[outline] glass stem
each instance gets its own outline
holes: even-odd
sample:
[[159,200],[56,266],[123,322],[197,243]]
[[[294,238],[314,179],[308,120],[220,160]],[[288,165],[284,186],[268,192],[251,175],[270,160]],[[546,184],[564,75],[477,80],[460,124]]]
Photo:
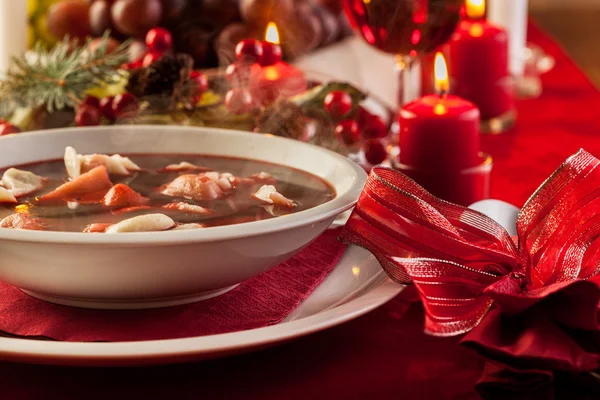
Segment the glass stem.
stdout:
[[413,57],[404,55],[396,55],[396,61],[398,76],[398,110],[404,105],[420,97],[421,88],[420,69],[418,60]]

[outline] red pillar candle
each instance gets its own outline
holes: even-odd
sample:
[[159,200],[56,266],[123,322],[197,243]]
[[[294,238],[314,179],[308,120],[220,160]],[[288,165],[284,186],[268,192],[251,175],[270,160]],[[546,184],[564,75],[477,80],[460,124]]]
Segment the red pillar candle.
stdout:
[[480,153],[480,137],[479,133],[480,115],[478,108],[472,103],[455,95],[445,95],[449,88],[447,70],[443,56],[438,53],[435,60],[435,85],[438,95],[428,95],[404,106],[399,113],[400,135],[399,139],[400,151],[396,167],[435,195],[449,201],[469,206],[473,202],[489,197],[491,162],[489,156]]
[[474,104],[457,96],[444,94],[448,91],[448,75],[446,65],[443,57],[439,52],[435,59],[435,87],[439,95],[428,95],[406,105],[399,112],[400,135],[399,142],[401,151],[399,157],[401,163],[414,168],[433,170],[456,170],[472,167],[479,163],[478,155],[480,146],[479,126],[480,118],[479,110]]
[[454,170],[476,166],[479,162],[478,152],[480,147],[479,130],[479,111],[475,105],[459,97],[451,95],[429,95],[407,105],[400,110],[400,161],[404,164],[417,168],[421,168],[441,170]]
[[446,50],[449,60],[449,69],[452,86],[452,93],[464,98],[476,104],[480,111],[482,120],[487,121],[501,116],[514,110],[514,85],[509,73],[508,38],[506,31],[487,22],[482,19],[485,14],[485,3],[481,0],[467,0],[466,7],[467,13],[470,18],[462,21],[446,46]]

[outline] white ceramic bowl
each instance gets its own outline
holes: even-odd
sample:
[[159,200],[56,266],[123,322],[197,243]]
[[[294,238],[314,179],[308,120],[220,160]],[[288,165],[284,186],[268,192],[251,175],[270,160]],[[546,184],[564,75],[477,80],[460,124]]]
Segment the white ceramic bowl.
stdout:
[[366,180],[366,174],[361,168],[341,155],[315,146],[280,137],[225,130],[168,126],[116,126],[111,127],[59,129],[0,137],[0,168],[26,163],[61,158],[66,145],[74,146],[80,153],[171,153],[223,155],[269,161],[303,170],[325,179],[335,187],[338,196],[325,204],[294,214],[262,221],[196,230],[117,234],[111,235],[0,229],[0,280],[7,282],[38,298],[61,304],[92,308],[150,308],[183,304],[213,297],[231,290],[237,284],[262,273],[288,259],[310,243],[330,225],[338,215],[354,205]]

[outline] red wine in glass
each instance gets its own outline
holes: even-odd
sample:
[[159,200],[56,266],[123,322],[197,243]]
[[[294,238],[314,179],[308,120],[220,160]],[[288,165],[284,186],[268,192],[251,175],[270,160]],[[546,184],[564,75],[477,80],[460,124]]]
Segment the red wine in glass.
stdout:
[[401,71],[401,96],[404,89],[404,83],[402,78],[417,56],[431,52],[448,40],[451,36],[459,22],[461,9],[465,0],[344,0],[344,10],[354,30],[370,45],[385,52],[397,55],[398,65]]

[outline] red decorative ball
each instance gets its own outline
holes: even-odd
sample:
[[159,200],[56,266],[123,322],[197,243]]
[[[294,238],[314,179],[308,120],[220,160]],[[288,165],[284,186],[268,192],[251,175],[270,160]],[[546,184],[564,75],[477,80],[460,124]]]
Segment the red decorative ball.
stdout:
[[144,67],[148,67],[156,61],[158,60],[162,57],[163,53],[161,52],[157,52],[151,51],[144,56],[142,60],[142,66]]
[[173,39],[171,33],[167,29],[158,27],[156,28],[150,29],[146,35],[145,40],[146,44],[151,51],[158,52],[164,52],[172,48]]
[[363,137],[366,139],[379,139],[387,136],[388,132],[388,128],[385,122],[379,116],[373,115],[366,123],[362,130]]
[[81,102],[79,105],[80,107],[86,105],[98,109],[100,108],[100,101],[97,97],[93,96],[86,96]]
[[101,99],[99,104],[99,108],[101,112],[109,121],[114,121],[115,117],[113,110],[113,105],[114,97],[110,96],[108,96]]
[[349,113],[352,107],[352,100],[351,96],[347,93],[343,91],[333,91],[328,93],[324,100],[324,105],[327,111],[333,118],[338,119],[343,117]]
[[75,121],[76,125],[81,127],[90,126],[95,126],[100,125],[101,119],[101,113],[99,109],[95,107],[85,104],[80,106],[77,110],[75,117]]
[[375,165],[382,163],[387,157],[387,151],[385,146],[381,140],[375,139],[371,139],[364,142],[363,148],[365,155],[366,159],[370,164]]
[[235,53],[238,60],[243,61],[257,62],[261,59],[263,52],[263,48],[261,42],[255,39],[244,39],[238,43],[235,49]]
[[236,114],[243,114],[248,112],[252,109],[253,105],[253,101],[252,97],[250,93],[247,89],[243,88],[233,88],[226,93],[225,100],[225,106],[231,113]]
[[262,55],[260,58],[259,62],[261,66],[270,66],[275,64],[281,61],[283,55],[281,47],[277,44],[272,43],[270,42],[264,41],[261,43],[262,49]]
[[127,113],[127,114],[136,112],[138,108],[137,100],[132,94],[128,93],[123,93],[114,97],[114,99],[112,102],[112,112],[115,117],[120,117]]
[[4,123],[0,123],[0,136],[19,133],[21,132],[20,128],[8,122],[2,122]]
[[353,120],[343,120],[336,126],[335,131],[336,137],[342,142],[348,146],[356,144],[360,139],[360,130],[357,122]]

